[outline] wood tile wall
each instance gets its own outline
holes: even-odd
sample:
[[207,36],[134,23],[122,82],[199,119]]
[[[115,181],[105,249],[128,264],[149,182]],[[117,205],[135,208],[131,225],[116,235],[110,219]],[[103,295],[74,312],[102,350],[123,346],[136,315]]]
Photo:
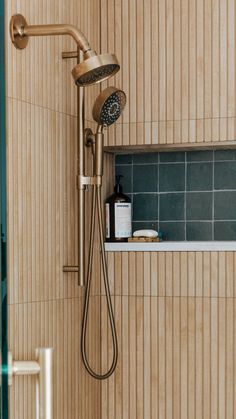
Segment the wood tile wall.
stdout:
[[[35,348],[39,346],[53,346],[55,359],[54,377],[55,381],[54,402],[55,419],[99,418],[100,406],[100,384],[89,377],[82,364],[80,353],[80,334],[84,291],[78,288],[76,274],[62,274],[63,265],[77,263],[77,196],[75,180],[76,168],[76,90],[70,72],[75,64],[74,60],[62,61],[61,51],[75,49],[75,44],[68,37],[40,38],[30,39],[27,48],[22,51],[16,50],[11,43],[8,30],[11,14],[23,13],[30,24],[51,23],[73,23],[85,32],[94,48],[99,51],[99,0],[65,2],[61,0],[38,1],[34,0],[6,0],[7,110],[7,162],[8,178],[7,182],[8,204],[8,291],[9,313],[9,346],[15,359],[33,360]],[[35,419],[35,383],[33,378],[21,378],[14,379],[14,384],[10,391],[10,418],[19,419]],[[98,371],[100,366],[99,331],[93,327],[100,315],[99,281],[93,287],[90,308],[88,342],[93,341],[93,346],[89,344],[89,358]],[[87,99],[86,118],[89,125],[91,103],[98,90],[90,87],[86,93]],[[99,271],[99,260],[96,256],[95,271]],[[94,344],[98,349],[93,352]],[[87,200],[90,206],[90,196]]]
[[[56,418],[108,419],[191,418],[234,418],[236,414],[235,378],[235,253],[109,253],[108,262],[119,342],[119,365],[114,376],[101,384],[89,378],[81,365],[79,341],[83,292],[77,288],[75,275],[62,275],[61,266],[75,261],[77,252],[75,235],[77,206],[74,180],[76,147],[76,94],[70,73],[72,62],[61,62],[61,51],[73,48],[73,43],[67,38],[32,38],[26,50],[17,52],[12,46],[7,33],[8,187],[9,345],[16,359],[29,359],[33,357],[35,347],[51,345],[55,347],[55,392],[54,403]],[[128,103],[122,120],[108,130],[109,145],[172,144],[235,140],[235,4],[233,0],[177,1],[101,0],[101,10],[98,0],[82,2],[12,0],[6,0],[6,19],[7,27],[11,15],[18,12],[24,13],[30,23],[68,22],[76,24],[84,30],[99,52],[99,34],[103,51],[115,51],[121,62],[122,71],[115,76],[115,84],[128,92]],[[91,306],[89,335],[91,360],[97,369],[106,367],[112,355],[104,293],[98,282],[94,287]],[[34,384],[32,378],[18,378],[10,392],[10,417],[16,419],[34,419]],[[91,105],[98,90],[90,89],[87,94],[86,120],[91,122]],[[93,319],[101,319],[103,352],[99,351],[100,335],[92,330]],[[111,157],[107,156],[106,166],[111,180]],[[95,270],[99,272],[97,252]]]
[[[176,419],[203,418],[210,419],[217,418],[233,419],[236,414],[235,373],[235,344],[236,340],[235,317],[235,298],[236,254],[232,252],[148,253],[143,252],[133,253],[109,253],[108,257],[119,343],[119,358],[118,367],[113,377],[102,383],[102,419],[111,418],[138,418],[142,419],[165,418]],[[108,330],[108,321],[104,302],[102,306],[102,363],[104,368],[107,363],[107,357],[111,356],[111,342]]]
[[122,121],[110,128],[108,146],[173,144],[225,142],[236,139],[236,71],[235,0],[152,0],[101,0],[102,19],[101,34],[101,48],[115,51],[121,63],[121,71],[116,77],[115,84],[127,91],[128,101]]

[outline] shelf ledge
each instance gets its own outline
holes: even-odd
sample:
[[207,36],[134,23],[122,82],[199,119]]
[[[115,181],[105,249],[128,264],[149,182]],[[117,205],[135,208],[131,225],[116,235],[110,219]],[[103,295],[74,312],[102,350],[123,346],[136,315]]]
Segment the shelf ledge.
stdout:
[[165,242],[145,243],[130,243],[126,242],[118,243],[105,243],[105,250],[108,252],[194,252],[201,251],[199,252],[208,251],[236,251],[236,241],[212,241],[180,242],[169,242]]

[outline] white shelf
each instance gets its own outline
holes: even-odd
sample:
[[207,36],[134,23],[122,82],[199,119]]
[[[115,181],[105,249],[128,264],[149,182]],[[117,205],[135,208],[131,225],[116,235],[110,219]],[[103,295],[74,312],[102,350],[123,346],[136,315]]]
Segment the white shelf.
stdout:
[[105,243],[105,250],[109,252],[127,252],[131,251],[133,252],[137,251],[142,252],[156,252],[181,251],[185,252],[192,251],[236,251],[236,241],[215,241],[183,242],[169,242],[165,242],[143,243],[130,243],[126,242],[118,243]]

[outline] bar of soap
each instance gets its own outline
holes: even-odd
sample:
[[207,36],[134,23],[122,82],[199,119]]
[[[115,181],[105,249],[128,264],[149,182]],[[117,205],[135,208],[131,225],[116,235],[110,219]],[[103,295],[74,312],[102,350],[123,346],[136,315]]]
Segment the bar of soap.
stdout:
[[141,229],[143,230],[138,230],[133,233],[133,237],[143,237],[154,238],[158,237],[158,232],[154,230],[150,229]]

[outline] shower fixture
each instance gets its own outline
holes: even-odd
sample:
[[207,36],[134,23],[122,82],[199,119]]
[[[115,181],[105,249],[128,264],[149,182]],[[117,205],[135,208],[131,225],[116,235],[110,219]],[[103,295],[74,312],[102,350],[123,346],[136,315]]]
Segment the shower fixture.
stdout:
[[[83,147],[84,131],[84,92],[82,87],[104,81],[115,74],[120,68],[117,58],[114,54],[103,54],[97,55],[90,45],[86,37],[76,26],[68,24],[56,24],[34,25],[28,25],[24,16],[20,14],[16,14],[11,17],[10,24],[10,33],[11,39],[15,47],[21,50],[26,48],[30,36],[44,36],[67,35],[72,36],[77,44],[77,51],[62,52],[62,58],[77,58],[77,65],[72,69],[72,74],[76,84],[80,89],[77,90],[77,100],[78,122],[77,126],[78,132],[78,176],[84,176],[84,151]],[[78,272],[78,284],[84,287],[85,267],[85,252],[84,248],[85,234],[84,220],[85,216],[85,208],[84,199],[85,183],[79,188],[78,197],[79,209],[78,232],[78,239],[79,243],[78,250],[78,266],[63,266],[64,272]]]
[[93,108],[92,112],[93,118],[99,125],[104,126],[108,126],[114,123],[120,116],[125,106],[126,102],[126,96],[124,92],[114,87],[108,87],[100,93],[95,102]]
[[[77,88],[77,109],[78,113],[77,124],[78,152],[77,180],[78,196],[78,265],[63,266],[63,272],[78,272],[78,286],[84,286],[85,272],[85,191],[89,185],[93,187],[92,202],[91,224],[88,265],[81,339],[81,347],[82,357],[85,367],[91,376],[100,380],[108,378],[114,371],[117,363],[118,351],[117,338],[108,280],[104,243],[101,200],[101,191],[103,171],[103,156],[104,128],[116,122],[125,107],[126,97],[124,92],[114,87],[109,87],[101,92],[94,103],[93,112],[93,118],[98,124],[95,135],[90,129],[84,129],[84,87],[90,85],[101,82],[116,74],[120,67],[115,55],[109,53],[97,55],[88,42],[84,34],[75,26],[68,24],[28,25],[25,18],[20,13],[11,17],[10,26],[10,33],[12,41],[15,47],[20,50],[26,48],[30,36],[38,36],[70,35],[77,43],[77,51],[62,52],[62,59],[77,58],[77,63],[71,72]],[[110,368],[105,374],[98,374],[91,369],[86,354],[86,333],[92,270],[94,237],[96,210],[97,211],[103,275],[113,344],[113,360]],[[93,153],[93,176],[85,176],[85,153],[84,149],[86,145],[92,145]]]
[[101,82],[114,75],[120,68],[119,64],[115,55],[113,54],[103,54],[97,55],[95,51],[91,47],[85,36],[76,26],[68,24],[56,24],[34,25],[28,25],[26,19],[21,14],[17,14],[12,17],[10,23],[10,31],[11,39],[15,47],[19,49],[23,49],[27,46],[29,37],[34,36],[43,36],[70,35],[76,41],[78,49],[82,51],[83,55],[83,61],[79,63],[73,68],[72,73],[74,79],[77,86],[85,86]]
[[[103,158],[104,128],[114,123],[120,116],[126,104],[126,96],[124,92],[114,87],[108,87],[98,95],[94,104],[92,114],[94,119],[98,124],[95,135],[90,129],[85,129],[85,145],[91,146],[93,150],[93,176],[87,184],[92,184],[93,189],[92,200],[91,225],[89,247],[87,278],[83,314],[81,341],[81,350],[83,362],[87,370],[92,377],[101,380],[109,378],[116,368],[118,356],[118,347],[116,330],[109,286],[106,258],[105,259],[104,236],[102,216],[101,191],[103,171]],[[97,208],[99,235],[104,283],[109,319],[111,330],[113,346],[113,357],[111,366],[107,372],[103,374],[96,374],[89,364],[86,351],[86,340],[87,324],[92,274],[93,250],[96,210]],[[80,182],[83,182],[80,177]]]

